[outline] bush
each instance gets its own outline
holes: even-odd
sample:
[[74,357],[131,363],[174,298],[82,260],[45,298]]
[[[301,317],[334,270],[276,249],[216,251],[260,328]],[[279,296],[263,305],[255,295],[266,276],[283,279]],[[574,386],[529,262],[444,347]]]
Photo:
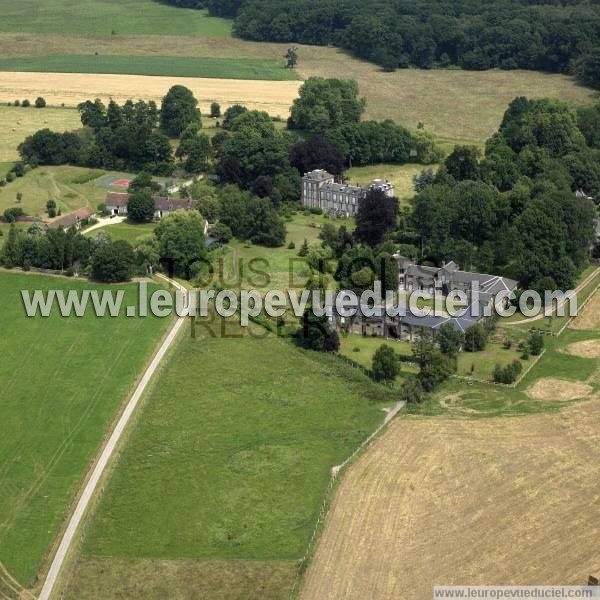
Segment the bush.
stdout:
[[38,97],[35,101],[35,107],[38,108],[42,108],[46,107],[46,102],[44,98],[42,97]]
[[6,222],[11,223],[15,221],[17,217],[24,216],[25,214],[22,208],[18,207],[11,208],[7,208],[4,212],[4,218]]
[[465,342],[464,347],[466,352],[479,352],[485,350],[487,342],[487,334],[483,326],[479,323],[466,330],[465,335]]
[[313,207],[309,208],[309,210],[310,213],[316,215],[321,215],[323,214],[323,210],[321,208],[317,207]]
[[13,104],[16,107],[20,106],[20,102],[19,100],[15,100]]
[[383,344],[375,351],[373,358],[371,374],[373,379],[380,382],[390,383],[395,380],[399,372],[399,364],[395,352],[390,346]]
[[210,116],[214,118],[219,118],[221,115],[221,108],[219,103],[215,102],[212,102],[210,108]]
[[16,176],[14,172],[12,171],[8,173],[6,177],[6,181],[9,183],[14,181],[16,178]]
[[493,378],[495,382],[508,385],[515,382],[522,371],[522,363],[518,360],[516,360],[504,367],[498,364],[494,367]]
[[419,381],[416,377],[409,377],[404,383],[401,390],[401,399],[407,403],[412,404],[417,404],[422,402],[427,397]]
[[218,242],[225,244],[231,240],[233,236],[231,229],[223,223],[217,223],[212,229],[210,233]]
[[28,99],[24,99],[21,104],[22,107],[30,107],[31,105],[30,101]]
[[296,248],[295,242],[291,241],[290,242],[287,247],[290,250],[292,250]]
[[528,349],[530,353],[535,356],[539,356],[543,350],[545,342],[542,334],[536,332],[532,332],[529,338],[528,343]]
[[510,350],[512,347],[513,341],[508,338],[506,338],[503,343],[504,350],[505,349]]
[[339,337],[336,331],[332,329],[328,317],[325,315],[319,317],[315,315],[311,306],[307,306],[303,315],[300,320],[300,326],[295,335],[296,343],[301,347],[310,350],[325,352],[337,352],[340,346]]
[[14,168],[14,172],[17,178],[18,177],[23,177],[25,173],[25,167],[23,163],[17,163]]

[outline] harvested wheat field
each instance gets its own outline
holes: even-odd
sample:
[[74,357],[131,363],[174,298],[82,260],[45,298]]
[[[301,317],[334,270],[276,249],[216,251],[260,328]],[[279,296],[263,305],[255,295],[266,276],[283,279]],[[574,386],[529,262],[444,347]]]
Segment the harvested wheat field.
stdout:
[[565,349],[568,354],[575,356],[586,358],[600,358],[600,339],[593,339],[591,340],[587,340],[571,344]]
[[539,400],[552,401],[568,401],[585,398],[591,394],[593,390],[591,386],[578,382],[552,378],[543,378],[538,381],[525,392],[531,398]]
[[596,329],[600,329],[600,291],[592,297],[579,316],[574,320],[570,326],[570,328],[578,330]]
[[469,420],[462,419],[406,417],[393,422],[387,432],[350,468],[341,483],[304,582],[301,596],[302,600],[422,600],[429,597],[434,584],[585,584],[590,574],[600,575],[600,503],[598,450],[600,441],[600,400],[596,400],[573,406],[558,413],[524,417]]
[[34,98],[42,95],[50,105],[75,106],[86,99],[100,98],[106,101],[111,98],[121,102],[131,98],[136,99],[153,100],[159,102],[171,86],[178,84],[188,87],[199,100],[201,109],[206,112],[213,101],[219,102],[224,109],[230,104],[241,103],[252,109],[264,110],[273,116],[287,117],[289,108],[296,97],[301,81],[266,81],[178,77],[95,74],[16,72],[0,72],[0,102],[12,101],[16,98]]

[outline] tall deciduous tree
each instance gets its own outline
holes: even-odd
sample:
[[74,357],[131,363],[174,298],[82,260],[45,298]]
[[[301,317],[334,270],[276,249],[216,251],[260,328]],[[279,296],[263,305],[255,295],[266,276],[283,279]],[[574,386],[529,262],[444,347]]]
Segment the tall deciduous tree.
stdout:
[[359,240],[371,246],[375,246],[379,244],[384,240],[385,236],[395,228],[398,211],[398,200],[394,197],[389,197],[386,193],[379,189],[370,189],[366,194],[364,198],[360,199],[356,219],[357,226],[354,233],[355,237]]
[[380,382],[391,383],[396,379],[400,371],[398,358],[395,352],[390,346],[383,344],[374,353],[371,370],[373,379]]
[[180,85],[176,85],[171,88],[163,99],[161,107],[160,118],[161,128],[169,135],[179,137],[187,127],[193,123],[201,123],[201,117],[199,109],[197,108],[198,102],[190,89]]
[[153,220],[155,209],[155,203],[151,193],[148,189],[132,192],[128,197],[127,210],[128,218],[133,221],[139,223],[149,222]]

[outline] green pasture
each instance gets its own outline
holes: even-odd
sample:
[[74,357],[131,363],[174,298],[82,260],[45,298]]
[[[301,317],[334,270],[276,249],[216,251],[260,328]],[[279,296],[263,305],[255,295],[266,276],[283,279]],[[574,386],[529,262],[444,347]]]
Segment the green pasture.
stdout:
[[[163,560],[228,561],[233,569],[239,561],[251,561],[266,574],[274,563],[299,560],[306,550],[330,476],[330,468],[346,459],[383,418],[382,408],[395,399],[393,395],[335,357],[300,351],[288,341],[257,331],[255,338],[230,321],[218,321],[199,327],[196,341],[186,336],[165,366],[103,496],[83,546],[82,556],[86,562],[101,557],[122,561],[154,560],[159,569]],[[256,598],[257,589],[241,587],[235,597]],[[285,597],[290,588],[283,588],[270,598]]]
[[[102,290],[106,288],[86,282],[57,277],[5,272],[0,272],[0,355],[0,421],[3,427],[0,442],[0,562],[14,578],[24,585],[32,583],[61,527],[80,484],[120,407],[130,392],[170,321],[156,318],[97,318],[89,311],[84,318],[61,317],[55,309],[48,318],[26,316],[21,299],[21,290]],[[124,290],[126,305],[137,305],[137,285],[126,284],[111,287],[111,291]]]
[[231,35],[231,21],[207,16],[207,12],[191,9],[185,9],[152,0],[79,0],[75,3],[71,0],[45,0],[41,2],[30,0],[15,2],[0,0],[0,32],[26,32],[72,34],[91,36],[145,35],[163,35],[213,37],[227,37]]
[[90,237],[96,237],[102,232],[109,233],[113,240],[123,240],[127,241],[133,245],[140,240],[151,236],[156,226],[156,223],[150,223],[138,224],[126,221],[125,222],[108,225],[104,227],[93,230],[89,234]]
[[[106,196],[106,191],[96,186],[94,180],[105,172],[100,170],[68,166],[42,166],[30,171],[20,178],[15,179],[12,183],[0,188],[0,213],[10,207],[21,207],[26,214],[47,219],[46,204],[49,199],[56,200],[57,208],[64,214],[82,207],[88,206],[95,211],[99,204],[103,203]],[[18,192],[22,194],[21,200],[16,199]]]
[[164,56],[126,56],[104,55],[46,55],[48,56],[0,58],[0,71],[29,72],[88,73],[94,73],[181,77],[219,78],[253,80],[298,80],[298,76],[294,70],[285,68],[283,59],[279,62],[267,59]]

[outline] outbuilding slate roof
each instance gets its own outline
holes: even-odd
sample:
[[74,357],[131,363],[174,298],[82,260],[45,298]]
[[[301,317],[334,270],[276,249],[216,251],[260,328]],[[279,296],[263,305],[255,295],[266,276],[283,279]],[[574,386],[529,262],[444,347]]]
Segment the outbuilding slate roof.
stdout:
[[[165,212],[170,212],[181,209],[190,210],[193,205],[193,201],[190,199],[183,199],[159,196],[152,196],[155,204],[155,210],[159,210]],[[108,192],[105,201],[105,207],[110,208],[120,208],[127,205],[129,197],[129,193],[119,192]]]
[[49,228],[56,229],[60,228],[67,229],[72,226],[76,224],[83,219],[90,218],[94,213],[89,207],[85,207],[63,216],[48,224]]

